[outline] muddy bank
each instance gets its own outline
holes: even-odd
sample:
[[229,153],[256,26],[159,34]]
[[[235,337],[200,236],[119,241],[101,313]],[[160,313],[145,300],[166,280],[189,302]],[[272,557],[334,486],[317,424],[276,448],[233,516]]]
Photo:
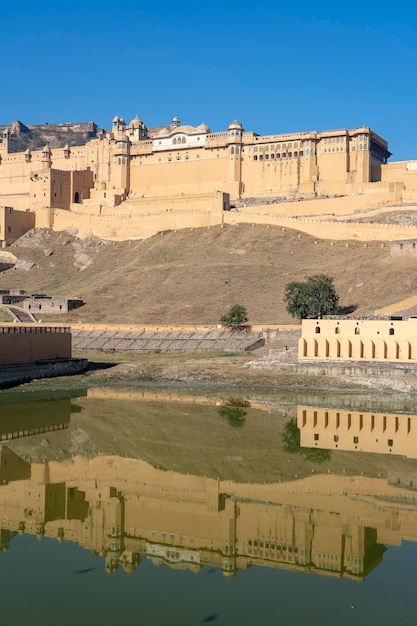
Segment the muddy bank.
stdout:
[[413,395],[417,390],[415,374],[381,375],[377,373],[352,374],[328,375],[324,370],[319,374],[302,373],[295,371],[286,371],[286,364],[278,360],[266,358],[268,351],[263,354],[229,353],[133,353],[106,351],[88,352],[84,351],[73,355],[89,359],[89,367],[84,374],[47,380],[38,380],[27,384],[24,388],[59,389],[81,387],[115,386],[168,388],[194,391],[199,389],[209,393],[219,390],[254,391],[265,392],[276,391],[305,392],[370,394],[368,393],[388,394],[399,392]]

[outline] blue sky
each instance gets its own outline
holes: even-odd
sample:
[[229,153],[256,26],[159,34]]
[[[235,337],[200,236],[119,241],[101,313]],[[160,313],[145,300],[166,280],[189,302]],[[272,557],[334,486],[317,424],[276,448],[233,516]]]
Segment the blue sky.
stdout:
[[79,121],[95,121],[100,127],[109,128],[114,114],[129,120],[137,114],[149,126],[167,124],[176,114],[184,124],[196,125],[204,121],[214,131],[225,129],[232,120],[239,119],[246,129],[263,134],[368,126],[388,140],[393,160],[417,159],[417,4],[410,1],[383,3],[371,0],[288,2],[259,0],[249,4],[227,0],[204,3],[183,1],[91,2],[28,2],[24,1],[2,5],[0,40],[2,79],[0,103],[0,124],[8,124],[17,119],[27,124]]

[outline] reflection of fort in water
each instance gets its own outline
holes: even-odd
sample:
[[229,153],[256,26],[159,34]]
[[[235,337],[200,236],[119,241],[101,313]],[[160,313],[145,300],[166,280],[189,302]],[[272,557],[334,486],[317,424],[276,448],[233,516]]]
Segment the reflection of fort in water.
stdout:
[[[381,562],[385,544],[400,545],[403,540],[417,541],[417,496],[411,491],[389,484],[386,480],[357,477],[315,476],[295,482],[269,485],[242,484],[159,470],[142,461],[117,457],[75,458],[72,463],[57,462],[29,464],[3,445],[0,460],[1,545],[6,550],[15,534],[28,533],[75,542],[105,559],[106,568],[109,572],[121,566],[128,572],[138,566],[143,554],[157,564],[164,563],[179,569],[190,568],[197,571],[206,565],[218,568],[228,577],[237,570],[256,565],[317,573],[360,580]],[[389,498],[407,498],[405,505],[389,503]]]

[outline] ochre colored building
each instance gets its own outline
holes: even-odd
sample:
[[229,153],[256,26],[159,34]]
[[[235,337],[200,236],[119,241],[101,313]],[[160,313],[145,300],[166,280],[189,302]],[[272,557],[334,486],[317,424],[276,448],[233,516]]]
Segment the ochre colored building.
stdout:
[[381,318],[369,319],[358,319],[335,316],[334,318],[302,320],[302,335],[299,341],[298,352],[299,359],[316,360],[349,361],[411,362],[415,363],[417,359],[417,318],[401,319],[385,319]]
[[[297,213],[293,203],[287,208],[283,200],[317,200],[310,208],[303,202],[302,215],[334,214],[335,208],[328,204],[322,207],[318,204],[329,197],[349,200],[350,211],[390,203],[412,202],[417,198],[417,161],[388,163],[390,155],[387,141],[366,126],[354,129],[303,132],[262,136],[244,129],[241,123],[235,120],[222,132],[212,132],[206,124],[196,126],[184,125],[175,117],[170,124],[149,128],[137,116],[129,123],[116,115],[109,131],[95,129],[96,135],[83,145],[52,148],[47,143],[42,149],[17,152],[12,128],[5,127],[0,145],[0,244],[10,244],[21,234],[22,228],[41,227],[51,227],[58,231],[76,227],[82,237],[97,234],[104,238],[122,240],[147,237],[163,230],[210,226],[230,221],[230,213],[224,214],[236,201],[251,204],[255,198],[271,205],[271,216],[279,203],[280,215],[294,217]],[[241,213],[233,217],[232,223],[245,219]],[[64,133],[67,125],[54,125]],[[346,204],[341,203],[341,215],[346,211]],[[250,221],[260,221],[251,214]]]
[[[183,124],[175,117],[169,125],[149,128],[137,117],[128,124],[121,117],[114,117],[110,132],[98,131],[97,136],[80,146],[51,149],[47,143],[41,150],[16,152],[10,128],[4,128],[0,151],[0,206],[9,207],[8,224],[2,224],[0,211],[0,239],[9,244],[20,235],[22,221],[27,229],[32,227],[26,212],[34,212],[37,226],[63,228],[83,222],[89,217],[113,222],[106,229],[110,238],[112,225],[117,229],[117,214],[125,218],[153,216],[150,232],[170,228],[208,225],[221,223],[224,209],[229,209],[229,200],[257,198],[311,198],[333,194],[341,195],[363,193],[370,184],[381,182],[381,170],[390,155],[386,141],[367,127],[319,132],[307,132],[262,136],[245,130],[239,121],[232,122],[225,131],[212,133],[205,123],[195,127]],[[392,175],[386,187],[393,190]],[[148,236],[144,219],[143,236]]]

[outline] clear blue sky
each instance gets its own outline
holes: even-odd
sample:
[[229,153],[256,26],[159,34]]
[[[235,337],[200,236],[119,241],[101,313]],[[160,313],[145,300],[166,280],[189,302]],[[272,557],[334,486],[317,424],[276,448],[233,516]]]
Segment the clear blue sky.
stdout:
[[0,89],[0,124],[8,124],[17,119],[25,123],[95,121],[100,127],[109,128],[114,114],[129,120],[137,114],[149,126],[166,124],[177,114],[183,123],[194,125],[204,122],[214,131],[225,129],[232,120],[239,119],[246,129],[263,134],[368,126],[388,140],[393,160],[417,159],[417,2],[409,1],[383,3],[372,0],[326,1],[263,1],[245,3],[227,0],[206,2],[170,1],[81,2],[77,0],[2,3],[0,39],[2,85]]

